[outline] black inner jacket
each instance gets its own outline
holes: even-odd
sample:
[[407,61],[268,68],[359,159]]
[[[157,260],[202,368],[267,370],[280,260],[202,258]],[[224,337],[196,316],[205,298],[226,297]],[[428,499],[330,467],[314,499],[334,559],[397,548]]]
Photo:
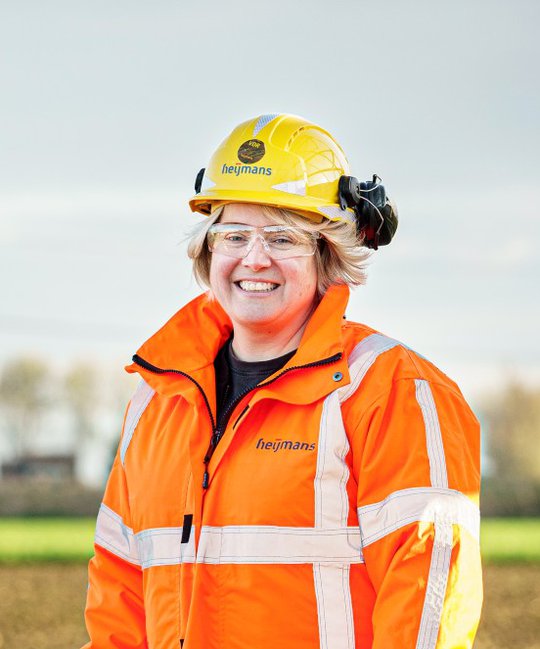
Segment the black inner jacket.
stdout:
[[296,352],[295,350],[277,358],[262,361],[250,362],[239,360],[234,354],[232,347],[232,339],[231,337],[219,351],[214,362],[216,382],[217,421],[219,430],[224,430],[232,410],[229,411],[229,406],[242,394],[252,388],[283,367]]

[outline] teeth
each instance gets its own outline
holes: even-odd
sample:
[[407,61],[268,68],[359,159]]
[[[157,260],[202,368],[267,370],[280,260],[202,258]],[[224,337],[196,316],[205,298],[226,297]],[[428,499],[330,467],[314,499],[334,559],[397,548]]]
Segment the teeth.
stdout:
[[245,291],[268,292],[273,290],[278,286],[276,284],[265,282],[241,281],[240,280],[239,284],[241,288]]

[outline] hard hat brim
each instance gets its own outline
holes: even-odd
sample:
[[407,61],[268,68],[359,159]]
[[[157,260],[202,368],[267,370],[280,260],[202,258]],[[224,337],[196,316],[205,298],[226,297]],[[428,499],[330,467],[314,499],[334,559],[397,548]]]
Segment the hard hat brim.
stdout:
[[276,191],[271,192],[226,190],[220,189],[216,191],[208,190],[191,198],[189,204],[192,211],[208,215],[218,206],[235,203],[246,203],[262,205],[291,210],[309,219],[318,223],[322,222],[323,218],[336,221],[343,220],[350,222],[354,221],[354,213],[352,209],[341,210],[340,206],[334,203],[320,199],[315,201],[313,196],[309,197],[294,195],[283,192],[283,197],[276,195]]

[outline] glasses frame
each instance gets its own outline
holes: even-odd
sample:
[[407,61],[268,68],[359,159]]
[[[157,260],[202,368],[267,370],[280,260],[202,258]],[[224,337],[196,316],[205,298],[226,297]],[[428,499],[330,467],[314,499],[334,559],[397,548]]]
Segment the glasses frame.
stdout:
[[[208,229],[207,238],[207,244],[209,251],[213,254],[215,253],[234,258],[243,259],[249,255],[254,246],[257,239],[259,239],[266,253],[271,259],[276,260],[313,256],[317,250],[317,240],[322,236],[317,232],[309,232],[299,227],[279,224],[262,226],[253,226],[241,224],[229,223],[215,223]],[[267,242],[262,233],[278,233],[281,232],[289,232],[300,233],[313,241],[313,251],[308,253],[294,253],[294,248],[289,251],[281,251],[276,257]],[[236,254],[232,252],[218,248],[213,248],[208,237],[216,233],[236,232],[235,231],[250,233],[250,239],[246,247],[244,254]],[[283,254],[291,251],[292,254]]]

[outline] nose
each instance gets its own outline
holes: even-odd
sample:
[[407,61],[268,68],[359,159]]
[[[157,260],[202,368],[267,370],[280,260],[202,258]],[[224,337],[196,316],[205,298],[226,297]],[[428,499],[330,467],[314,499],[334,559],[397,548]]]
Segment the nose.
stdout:
[[241,262],[243,266],[251,268],[255,270],[262,268],[268,267],[272,264],[272,260],[266,248],[264,240],[260,235],[254,237],[246,255]]

